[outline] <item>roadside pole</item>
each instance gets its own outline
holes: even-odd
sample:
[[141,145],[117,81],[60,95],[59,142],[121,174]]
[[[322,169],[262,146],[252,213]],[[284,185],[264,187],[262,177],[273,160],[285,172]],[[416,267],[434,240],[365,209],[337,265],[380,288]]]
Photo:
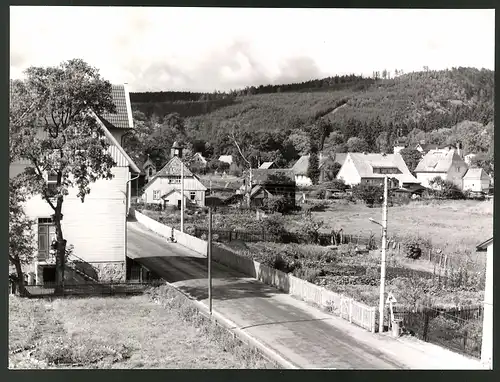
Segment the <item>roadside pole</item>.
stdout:
[[388,188],[388,178],[386,175],[384,178],[384,197],[383,201],[382,222],[382,234],[381,267],[380,287],[379,308],[379,333],[383,333],[384,325],[384,315],[385,301],[384,297],[385,291],[386,264],[386,247],[387,225],[387,210]]
[[211,315],[212,313],[212,258],[212,207],[209,207],[209,220],[208,243],[207,253],[208,269],[208,291],[209,307],[209,311]]
[[184,233],[184,164],[182,160],[182,158],[180,158],[181,162],[181,232]]

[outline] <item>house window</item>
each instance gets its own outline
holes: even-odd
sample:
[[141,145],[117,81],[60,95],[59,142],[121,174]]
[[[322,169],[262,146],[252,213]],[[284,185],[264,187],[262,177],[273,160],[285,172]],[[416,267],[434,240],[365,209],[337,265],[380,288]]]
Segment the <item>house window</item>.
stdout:
[[51,218],[38,218],[38,259],[44,261],[48,259],[49,255],[50,245],[56,237],[56,233],[55,226]]
[[458,167],[456,168],[457,172],[460,172],[460,167]]
[[160,198],[160,190],[154,190],[153,193],[153,200],[159,200]]
[[153,169],[151,168],[149,168],[149,176],[152,176],[153,174]]
[[171,178],[169,178],[169,183],[181,183],[181,177],[179,176],[175,176]]
[[190,200],[195,200],[196,192],[192,191],[191,193],[190,191]]

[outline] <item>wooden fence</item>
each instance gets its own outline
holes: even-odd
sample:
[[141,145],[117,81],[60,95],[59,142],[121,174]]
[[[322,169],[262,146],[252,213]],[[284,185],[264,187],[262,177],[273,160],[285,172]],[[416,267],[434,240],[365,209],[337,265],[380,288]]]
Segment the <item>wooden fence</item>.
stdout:
[[[288,231],[278,235],[271,234],[263,229],[260,231],[247,231],[232,229],[213,229],[214,240],[221,242],[230,242],[235,240],[239,240],[247,242],[259,242],[264,241],[282,243],[312,243],[313,239],[309,235]],[[331,234],[323,233],[318,234],[317,240],[317,244],[324,246],[346,244],[353,243],[351,244],[366,246],[373,248],[377,248],[377,239],[374,237],[363,237],[360,235],[345,234],[342,232],[329,233]],[[195,227],[194,236],[198,238],[208,237],[208,229],[203,227]]]

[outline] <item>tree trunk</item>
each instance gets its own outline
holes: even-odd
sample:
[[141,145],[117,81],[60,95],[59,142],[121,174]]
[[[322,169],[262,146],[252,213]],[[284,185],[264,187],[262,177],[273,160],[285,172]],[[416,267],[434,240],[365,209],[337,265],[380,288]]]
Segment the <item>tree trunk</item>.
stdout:
[[55,293],[62,293],[64,286],[65,263],[66,255],[66,240],[64,239],[61,224],[61,220],[62,216],[60,212],[61,210],[60,207],[53,216],[53,218],[56,228],[57,245],[56,262],[56,282]]
[[19,259],[15,259],[11,257],[11,259],[10,259],[14,266],[15,266],[18,280],[17,282],[17,286],[19,290],[19,295],[23,297],[26,295],[26,290],[24,280],[24,272],[23,274],[21,263]]

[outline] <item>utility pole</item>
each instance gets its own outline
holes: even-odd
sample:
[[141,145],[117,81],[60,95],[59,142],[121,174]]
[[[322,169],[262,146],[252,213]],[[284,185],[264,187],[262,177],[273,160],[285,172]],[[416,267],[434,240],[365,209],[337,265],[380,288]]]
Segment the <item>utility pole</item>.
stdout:
[[181,165],[181,232],[184,233],[184,164],[182,160],[182,157],[180,157]]
[[209,307],[209,311],[211,315],[212,313],[212,258],[212,207],[209,207],[209,220],[208,243],[207,259],[208,263],[208,291]]
[[383,332],[384,325],[383,325],[385,301],[384,302],[385,288],[386,266],[386,248],[387,226],[387,215],[388,183],[388,178],[386,175],[384,178],[384,197],[383,201],[382,222],[382,232],[381,269],[380,287],[379,308],[379,333]]

